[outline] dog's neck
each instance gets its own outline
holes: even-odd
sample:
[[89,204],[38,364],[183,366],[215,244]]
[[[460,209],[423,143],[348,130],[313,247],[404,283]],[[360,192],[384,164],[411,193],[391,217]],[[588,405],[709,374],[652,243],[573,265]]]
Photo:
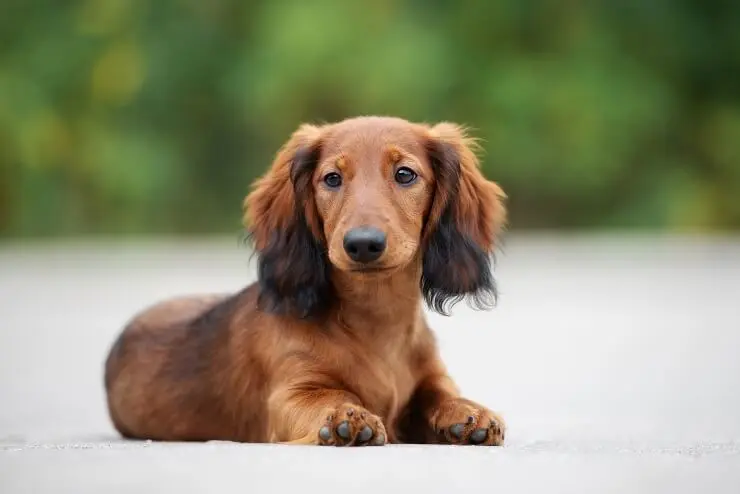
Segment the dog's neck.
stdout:
[[412,263],[389,276],[375,275],[361,275],[336,271],[332,273],[332,280],[338,300],[336,312],[343,325],[354,331],[375,332],[382,330],[413,330],[422,314],[421,305],[422,298],[420,289],[421,263]]

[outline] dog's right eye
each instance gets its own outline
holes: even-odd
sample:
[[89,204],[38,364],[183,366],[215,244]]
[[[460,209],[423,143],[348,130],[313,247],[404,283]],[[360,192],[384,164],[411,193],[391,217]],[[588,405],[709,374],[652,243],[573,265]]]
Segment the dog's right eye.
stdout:
[[335,172],[331,172],[324,176],[323,180],[326,185],[331,188],[338,188],[342,183],[342,176]]

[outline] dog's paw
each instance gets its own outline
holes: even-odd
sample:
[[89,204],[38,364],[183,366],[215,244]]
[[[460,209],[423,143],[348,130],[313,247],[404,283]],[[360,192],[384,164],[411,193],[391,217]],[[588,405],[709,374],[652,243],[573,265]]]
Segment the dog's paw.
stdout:
[[433,416],[431,424],[441,443],[465,445],[476,445],[499,446],[503,444],[505,433],[505,424],[502,418],[490,410],[467,399],[458,398],[443,402]]
[[387,440],[386,430],[380,418],[372,414],[363,408],[352,404],[345,404],[328,413],[324,424],[320,428],[318,432],[318,444],[336,446],[377,446],[384,445]]

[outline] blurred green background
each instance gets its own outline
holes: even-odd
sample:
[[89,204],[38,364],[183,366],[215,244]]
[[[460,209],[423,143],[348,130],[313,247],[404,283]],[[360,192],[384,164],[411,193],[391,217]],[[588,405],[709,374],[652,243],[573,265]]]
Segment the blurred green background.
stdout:
[[671,0],[573,1],[524,2],[519,0],[481,2],[403,1],[85,0],[4,0],[0,8],[0,231],[3,237],[66,236],[88,234],[190,234],[239,232],[242,199],[251,180],[266,169],[278,147],[302,121],[331,121],[360,114],[391,114],[419,121],[451,120],[469,125],[483,141],[485,174],[501,183],[509,195],[512,228],[630,228],[708,231],[740,228],[740,2]]

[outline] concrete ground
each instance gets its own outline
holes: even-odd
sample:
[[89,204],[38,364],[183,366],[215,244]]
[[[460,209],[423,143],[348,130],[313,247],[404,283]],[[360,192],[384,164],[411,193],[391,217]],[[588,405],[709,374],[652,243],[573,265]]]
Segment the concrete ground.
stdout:
[[452,317],[431,316],[447,364],[466,395],[499,410],[508,421],[507,444],[503,448],[420,446],[344,449],[223,443],[171,444],[121,441],[111,427],[105,410],[101,364],[118,330],[134,312],[158,299],[186,292],[235,290],[254,279],[254,265],[248,263],[249,253],[233,238],[202,241],[97,242],[39,245],[6,244],[0,248],[0,493],[75,492],[294,492],[297,487],[357,493],[384,492],[548,492],[627,493],[740,492],[740,238],[512,235],[497,260],[501,297],[498,308],[485,314],[458,305]]

